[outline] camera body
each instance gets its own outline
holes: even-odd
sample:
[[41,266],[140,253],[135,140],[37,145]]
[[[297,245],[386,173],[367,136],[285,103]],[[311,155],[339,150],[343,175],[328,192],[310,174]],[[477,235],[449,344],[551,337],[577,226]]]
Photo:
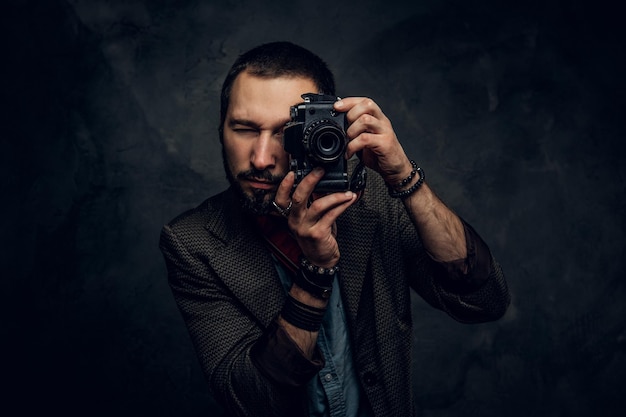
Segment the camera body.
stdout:
[[350,182],[348,178],[348,166],[345,156],[345,149],[348,141],[346,135],[347,122],[344,113],[337,112],[332,105],[339,99],[334,96],[310,93],[302,94],[303,102],[291,107],[290,112],[291,120],[284,129],[284,150],[290,154],[290,168],[295,174],[295,187],[314,168],[318,166],[324,168],[325,174],[316,187],[314,191],[324,193],[347,191],[350,187]]

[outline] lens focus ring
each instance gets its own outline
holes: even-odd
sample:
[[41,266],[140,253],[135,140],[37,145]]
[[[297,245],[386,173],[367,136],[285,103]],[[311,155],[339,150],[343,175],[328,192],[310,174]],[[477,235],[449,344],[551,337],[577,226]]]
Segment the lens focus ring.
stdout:
[[343,156],[346,140],[344,130],[334,122],[328,119],[322,119],[309,124],[304,132],[303,139],[303,144],[310,157],[321,163],[327,163],[336,161]]

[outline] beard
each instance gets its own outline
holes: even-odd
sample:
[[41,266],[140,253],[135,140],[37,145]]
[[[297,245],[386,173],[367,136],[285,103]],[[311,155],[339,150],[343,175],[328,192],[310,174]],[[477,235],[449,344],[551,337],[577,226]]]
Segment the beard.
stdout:
[[266,215],[274,211],[274,207],[272,203],[276,194],[275,190],[254,189],[253,191],[248,191],[244,190],[241,184],[241,180],[252,179],[262,179],[278,186],[284,177],[284,175],[274,175],[268,170],[259,170],[254,168],[236,173],[232,172],[223,148],[222,149],[223,163],[227,178],[230,184],[236,192],[244,210],[255,215]]

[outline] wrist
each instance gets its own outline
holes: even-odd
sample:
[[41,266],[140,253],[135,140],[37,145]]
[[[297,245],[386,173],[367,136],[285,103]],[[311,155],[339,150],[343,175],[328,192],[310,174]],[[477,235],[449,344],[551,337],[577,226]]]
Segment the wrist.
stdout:
[[304,256],[300,256],[299,259],[300,265],[300,269],[309,276],[314,279],[317,277],[321,278],[326,277],[334,277],[335,273],[339,271],[339,266],[336,264],[330,267],[324,267],[316,265],[311,262]]
[[404,162],[398,167],[391,169],[387,171],[383,178],[388,187],[397,188],[401,188],[405,186],[410,180],[411,182],[410,178],[415,176],[415,170],[414,161],[408,158],[406,158]]
[[414,160],[410,161],[412,169],[408,176],[394,184],[387,183],[388,190],[391,197],[404,199],[417,191],[423,184],[425,180],[425,172],[419,167],[418,167]]
[[321,326],[326,310],[326,306],[318,307],[302,302],[290,294],[288,296],[281,312],[282,319],[293,326],[300,329],[312,332],[317,332]]
[[319,267],[313,264],[302,255],[300,258],[300,270],[295,275],[293,281],[296,286],[318,299],[327,301],[329,299],[332,292],[332,287],[335,275],[339,271],[339,267],[336,265],[330,268]]
[[309,292],[303,289],[294,281],[289,291],[289,295],[301,302],[319,308],[323,308],[327,307],[329,300],[316,297]]

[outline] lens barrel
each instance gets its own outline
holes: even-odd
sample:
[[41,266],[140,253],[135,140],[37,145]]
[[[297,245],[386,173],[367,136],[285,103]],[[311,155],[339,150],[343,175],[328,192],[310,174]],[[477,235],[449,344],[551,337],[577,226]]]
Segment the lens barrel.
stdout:
[[345,132],[334,122],[327,119],[321,119],[308,126],[304,133],[303,142],[308,153],[309,157],[320,163],[325,164],[332,163],[343,157],[346,141]]

